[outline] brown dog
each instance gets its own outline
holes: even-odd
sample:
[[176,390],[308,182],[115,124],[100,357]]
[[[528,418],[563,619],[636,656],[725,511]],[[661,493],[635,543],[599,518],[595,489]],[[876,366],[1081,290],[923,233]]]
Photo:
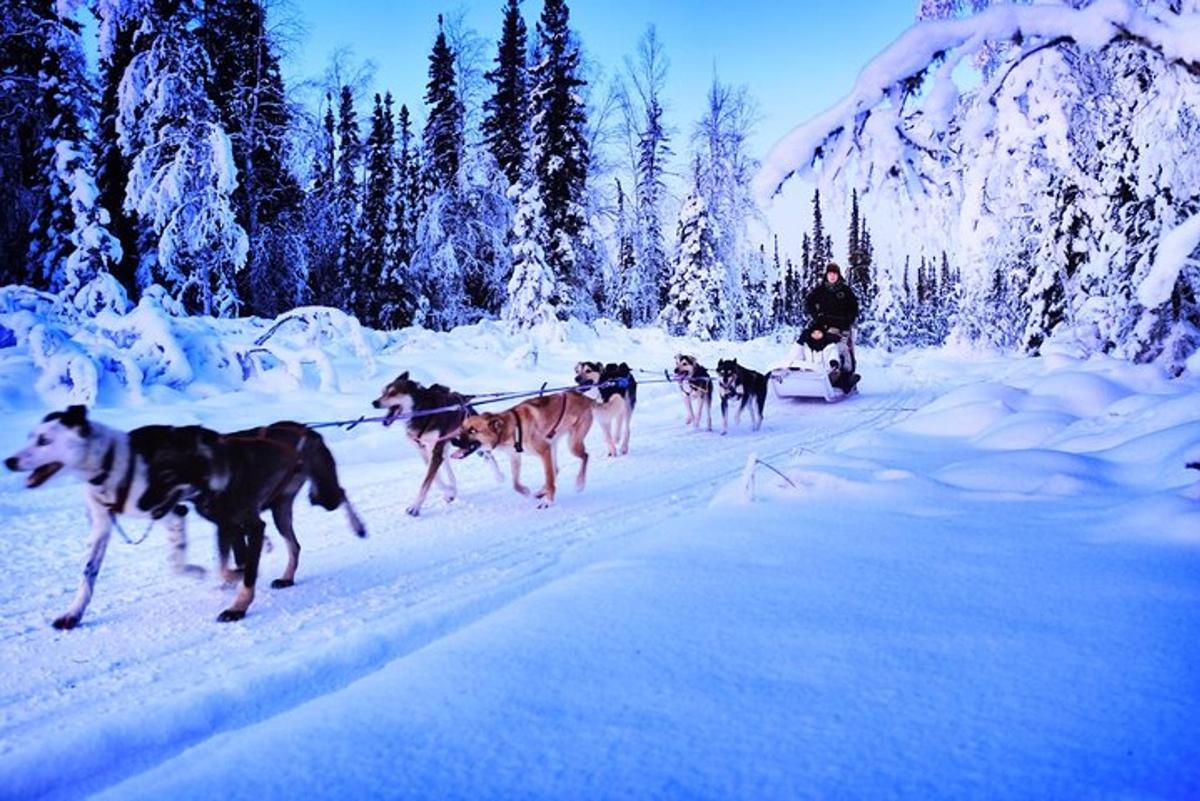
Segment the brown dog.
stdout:
[[535,494],[540,499],[539,508],[548,508],[554,501],[556,490],[556,440],[564,434],[568,436],[571,451],[582,463],[575,483],[578,491],[585,487],[588,457],[584,442],[593,420],[594,402],[574,391],[529,399],[502,413],[473,415],[463,421],[459,435],[462,445],[452,456],[459,460],[480,447],[486,452],[500,449],[508,451],[512,469],[513,488],[519,493],[528,496],[529,490],[520,481],[521,454],[527,449],[541,458],[545,477],[545,486]]

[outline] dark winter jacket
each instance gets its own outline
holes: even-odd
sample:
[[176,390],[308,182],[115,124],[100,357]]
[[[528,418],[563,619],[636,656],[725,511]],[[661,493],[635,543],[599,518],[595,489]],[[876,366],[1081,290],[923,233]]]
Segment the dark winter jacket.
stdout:
[[825,280],[808,294],[805,303],[805,308],[813,324],[823,328],[832,327],[845,331],[849,330],[857,319],[859,308],[857,299],[851,288],[842,279],[832,284]]

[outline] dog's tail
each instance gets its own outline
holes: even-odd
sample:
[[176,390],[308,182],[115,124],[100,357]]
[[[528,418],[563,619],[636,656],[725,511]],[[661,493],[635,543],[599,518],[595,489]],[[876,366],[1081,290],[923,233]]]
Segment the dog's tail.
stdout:
[[1200,461],[1196,462],[1192,462],[1187,464],[1187,468],[1193,469],[1200,470]]
[[635,409],[637,400],[637,382],[633,375],[631,370],[626,363],[622,362],[620,366],[628,372],[625,377],[627,382],[627,393],[629,408],[631,412]]
[[323,439],[317,432],[309,431],[303,446],[303,455],[304,468],[310,482],[310,502],[332,512],[340,506],[344,508],[351,528],[358,537],[366,537],[366,528],[340,484],[338,478],[336,464],[333,456]]

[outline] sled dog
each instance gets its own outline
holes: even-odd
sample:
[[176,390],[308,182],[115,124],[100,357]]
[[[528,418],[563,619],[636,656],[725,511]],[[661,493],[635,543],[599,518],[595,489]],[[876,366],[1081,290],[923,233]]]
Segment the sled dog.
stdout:
[[138,502],[139,508],[152,510],[173,497],[191,501],[199,514],[216,524],[220,566],[224,578],[231,583],[237,575],[227,564],[230,551],[242,568],[242,584],[232,605],[217,617],[222,622],[242,620],[253,600],[263,546],[265,526],[259,515],[270,509],[274,523],[288,547],[288,562],[283,574],[272,582],[273,589],[293,586],[301,548],[294,532],[292,516],[295,497],[307,482],[310,502],[330,511],[343,508],[354,534],[365,538],[366,529],[338,480],[336,462],[320,434],[301,423],[282,421],[265,426],[223,435],[197,425],[175,429],[175,440],[156,451],[149,462],[147,491]]
[[761,427],[764,407],[768,389],[768,381],[767,376],[738,364],[736,359],[719,361],[716,371],[719,379],[719,390],[721,399],[722,435],[728,432],[728,408],[731,400],[738,401],[735,417],[735,425],[740,425],[740,420],[743,410],[750,409],[752,431],[758,431]]
[[[437,481],[447,503],[452,502],[457,494],[457,483],[449,462],[445,458],[446,443],[456,444],[462,422],[476,411],[469,405],[470,397],[453,391],[439,383],[426,387],[409,378],[409,372],[405,371],[386,386],[373,404],[374,408],[388,410],[384,425],[389,426],[399,418],[406,418],[405,431],[421,455],[427,467],[425,476],[412,503],[406,509],[407,514],[417,517],[433,482]],[[484,451],[484,456],[498,481],[502,480],[493,455]]]
[[[695,357],[688,355],[676,355],[675,360],[674,374],[681,387],[687,412],[686,425],[692,425],[698,429],[703,415],[707,414],[707,429],[712,431],[711,412],[713,393],[713,382],[707,370],[699,364]],[[693,400],[698,405],[693,409]]]
[[556,441],[565,434],[568,438],[571,451],[581,462],[576,481],[576,490],[584,489],[589,456],[585,447],[585,438],[592,424],[595,402],[574,391],[533,398],[499,414],[486,413],[468,416],[463,422],[460,434],[462,443],[452,458],[462,458],[478,448],[488,451],[500,449],[509,452],[513,487],[519,494],[528,495],[530,490],[520,482],[520,456],[527,448],[541,459],[546,483],[535,495],[540,499],[539,508],[546,508],[553,504],[556,492]]
[[600,425],[610,457],[616,457],[619,443],[620,455],[628,454],[631,418],[636,404],[637,384],[627,363],[609,363],[602,366],[600,362],[584,361],[575,364],[575,381],[581,393],[595,402],[594,416]]
[[126,433],[88,419],[86,407],[74,404],[65,410],[49,413],[32,431],[24,448],[4,461],[9,470],[29,473],[25,483],[28,488],[39,487],[63,470],[86,481],[84,498],[91,525],[91,535],[88,555],[76,595],[66,611],[52,622],[56,629],[72,629],[78,625],[92,597],[95,583],[104,558],[116,515],[164,520],[170,545],[169,562],[175,573],[202,576],[205,569],[186,562],[186,506],[179,503],[181,494],[162,495],[158,504],[144,507],[139,504],[148,491],[148,461],[172,439],[171,428],[160,426],[148,426]]

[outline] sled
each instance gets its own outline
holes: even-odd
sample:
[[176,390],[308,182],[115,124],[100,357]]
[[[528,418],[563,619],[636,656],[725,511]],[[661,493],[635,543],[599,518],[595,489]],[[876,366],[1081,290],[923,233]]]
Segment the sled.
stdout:
[[769,374],[769,382],[775,397],[786,400],[797,399],[821,399],[827,402],[839,401],[857,392],[857,386],[847,392],[832,385],[840,373],[840,363],[835,355],[832,365],[829,356],[837,352],[831,346],[817,352],[803,344],[797,343],[783,364],[773,369]]

